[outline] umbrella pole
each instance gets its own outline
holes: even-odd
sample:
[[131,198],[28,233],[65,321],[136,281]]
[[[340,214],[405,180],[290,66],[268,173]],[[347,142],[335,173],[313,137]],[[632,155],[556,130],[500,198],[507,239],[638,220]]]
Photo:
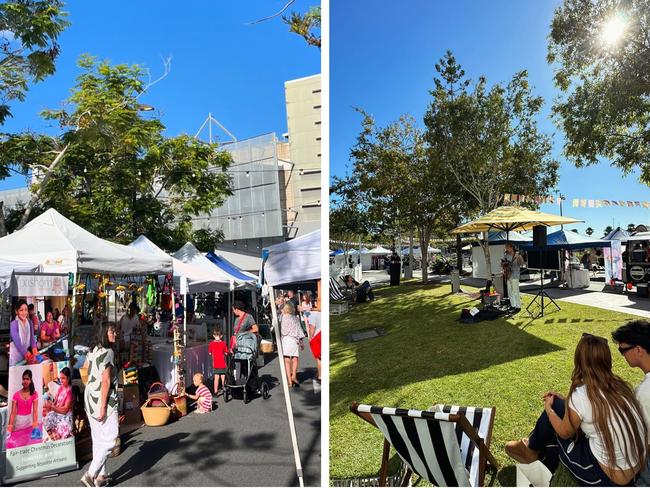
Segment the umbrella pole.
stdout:
[[275,304],[275,292],[273,287],[269,285],[270,303],[274,327],[273,326],[278,352],[278,358],[281,370],[282,384],[290,430],[296,471],[300,487],[304,487],[303,475],[294,421],[292,408],[288,385],[281,340],[280,330],[280,326],[277,315],[277,308]]

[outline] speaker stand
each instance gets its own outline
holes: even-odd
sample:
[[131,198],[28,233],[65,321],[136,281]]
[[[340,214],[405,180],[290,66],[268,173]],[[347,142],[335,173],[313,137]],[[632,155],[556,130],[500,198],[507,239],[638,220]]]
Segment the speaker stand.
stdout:
[[[544,289],[544,285],[543,281],[544,277],[544,271],[542,268],[540,271],[540,288],[537,294],[533,298],[529,304],[526,309],[532,319],[536,319],[544,316],[544,313],[546,305],[544,299],[547,298],[549,302],[553,304],[559,312],[561,309],[560,307],[553,298],[548,295]],[[538,312],[535,316],[530,310],[533,304],[537,304],[539,308]]]

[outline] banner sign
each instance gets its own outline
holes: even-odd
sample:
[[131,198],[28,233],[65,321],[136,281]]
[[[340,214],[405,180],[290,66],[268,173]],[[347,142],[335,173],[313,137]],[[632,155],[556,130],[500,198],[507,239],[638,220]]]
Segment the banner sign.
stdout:
[[622,246],[620,241],[616,240],[611,240],[611,248],[603,248],[603,254],[605,269],[606,283],[610,283],[612,279],[622,280],[622,270],[623,266],[622,253]]
[[51,274],[29,273],[14,273],[12,280],[12,295],[24,297],[68,296],[68,274]]
[[[75,440],[73,434],[73,411],[72,372],[67,336],[59,328],[58,321],[38,323],[39,319],[30,317],[26,300],[14,300],[13,319],[10,325],[10,362],[8,384],[8,416],[6,428],[3,432],[6,452],[4,483],[15,483],[78,468],[75,451]],[[67,296],[68,275],[51,274],[21,274],[15,273],[12,279],[14,297],[44,297],[46,305],[52,296]]]
[[[615,207],[633,207],[650,208],[650,201],[637,201],[617,200],[578,198],[571,198],[571,204],[573,208],[592,208]],[[507,193],[503,195],[503,201],[505,204],[512,203],[526,203],[547,204],[558,204],[568,199],[563,196],[533,196]]]

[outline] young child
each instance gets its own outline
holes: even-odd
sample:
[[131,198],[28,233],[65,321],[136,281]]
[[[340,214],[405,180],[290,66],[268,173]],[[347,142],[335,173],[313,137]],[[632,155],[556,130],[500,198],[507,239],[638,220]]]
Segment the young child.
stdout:
[[193,384],[197,387],[196,394],[186,394],[190,399],[197,400],[197,408],[196,412],[201,414],[210,412],[212,409],[212,396],[208,388],[205,386],[203,374],[199,373],[195,373],[193,377]]
[[218,395],[219,385],[225,386],[225,375],[227,371],[226,356],[228,353],[227,344],[222,340],[223,336],[222,328],[216,327],[213,332],[213,336],[214,340],[209,344],[209,353],[212,357],[214,376],[214,394]]

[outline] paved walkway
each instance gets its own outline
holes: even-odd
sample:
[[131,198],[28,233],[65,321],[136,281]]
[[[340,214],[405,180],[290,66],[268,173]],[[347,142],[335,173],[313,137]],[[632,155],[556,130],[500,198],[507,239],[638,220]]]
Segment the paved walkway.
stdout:
[[[298,486],[283,392],[279,381],[280,369],[277,358],[264,365],[259,372],[274,384],[269,399],[256,398],[246,405],[236,398],[226,404],[220,396],[217,410],[209,414],[199,415],[193,413],[177,421],[162,427],[144,426],[130,434],[122,435],[123,451],[117,458],[109,459],[108,468],[114,479],[114,486]],[[298,376],[302,384],[300,388],[291,389],[291,397],[304,476],[305,486],[321,486],[321,401],[320,388],[315,389],[312,380],[316,375],[315,364],[310,352],[306,351],[300,356],[301,366]],[[25,482],[21,486],[81,486],[80,479],[90,463],[81,463],[81,469],[50,478]]]

